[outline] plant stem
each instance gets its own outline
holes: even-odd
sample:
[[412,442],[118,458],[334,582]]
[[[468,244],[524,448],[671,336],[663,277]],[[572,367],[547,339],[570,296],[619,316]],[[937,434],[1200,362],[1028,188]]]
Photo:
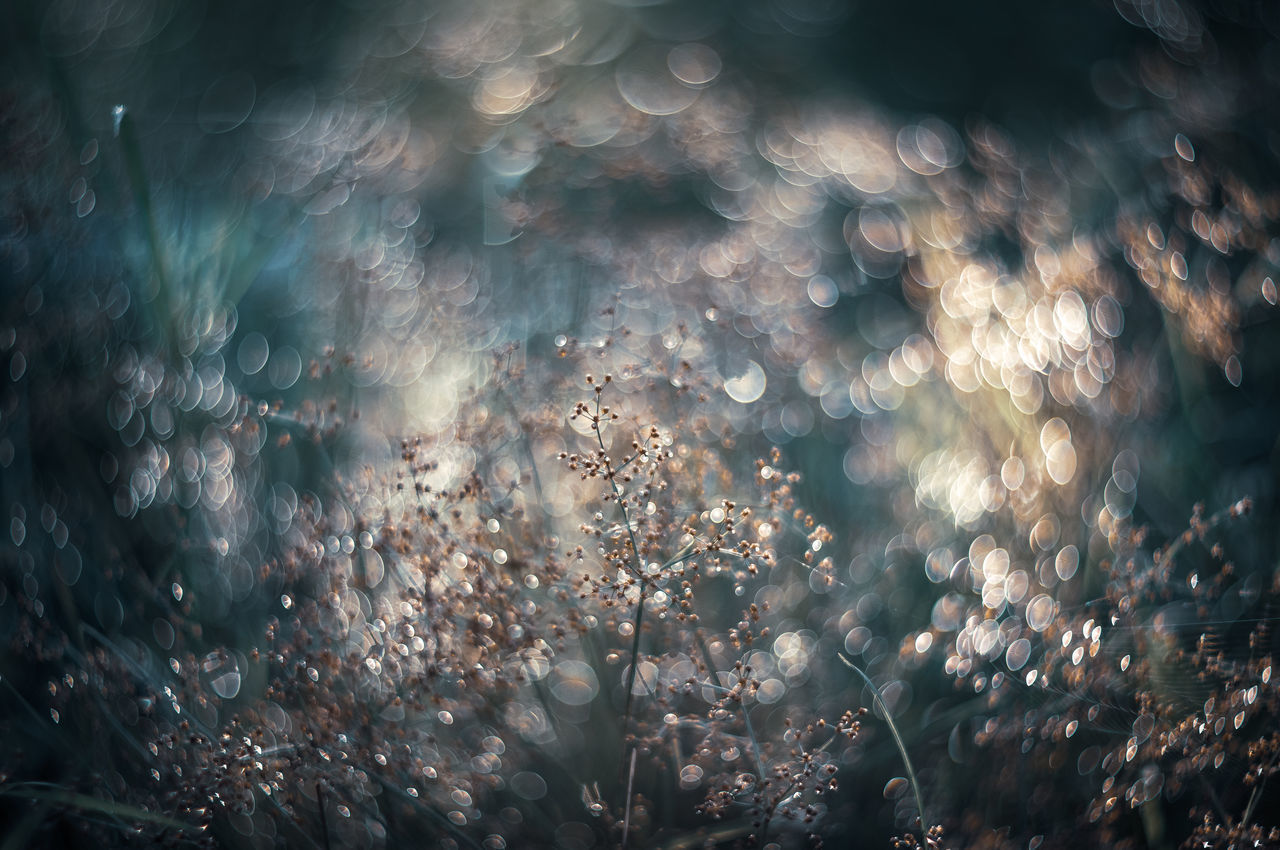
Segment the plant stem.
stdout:
[[607,477],[610,483],[621,511],[635,562],[634,572],[639,577],[640,591],[635,619],[633,624],[634,632],[631,656],[631,666],[628,674],[622,731],[624,747],[630,723],[636,673],[638,665],[642,623],[646,593],[646,580],[631,522],[624,497],[617,483],[615,473],[603,442],[600,397],[601,393],[596,392],[594,428],[603,458]]
[[629,835],[633,786],[637,755],[637,751],[634,747],[631,751],[627,785],[625,809],[623,827],[622,850],[626,850]]
[[1262,772],[1262,777],[1255,786],[1248,802],[1240,824],[1241,829],[1245,828],[1251,819],[1262,794],[1270,769],[1280,757],[1280,751],[1277,751],[1268,764],[1267,769]]
[[903,740],[880,690],[865,672],[856,665],[842,652],[838,651],[837,654],[841,661],[857,673],[871,690],[874,698],[882,710],[886,722],[902,758],[916,800],[924,846],[928,846],[928,833],[929,825],[926,818],[924,802],[916,774]]
[[318,780],[315,784],[315,788],[319,812],[321,829],[325,850],[331,850],[325,805],[321,783]]

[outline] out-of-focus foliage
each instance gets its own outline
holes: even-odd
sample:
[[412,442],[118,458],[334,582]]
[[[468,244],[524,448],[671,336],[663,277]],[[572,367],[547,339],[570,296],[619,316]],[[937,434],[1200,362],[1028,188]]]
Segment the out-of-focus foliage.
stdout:
[[1280,13],[1267,3],[856,4],[786,0],[735,3],[385,0],[339,4],[63,0],[14,3],[0,61],[0,534],[0,814],[6,846],[153,843],[271,846],[663,847],[837,844],[1010,847],[1280,846],[1275,818],[1277,538]]

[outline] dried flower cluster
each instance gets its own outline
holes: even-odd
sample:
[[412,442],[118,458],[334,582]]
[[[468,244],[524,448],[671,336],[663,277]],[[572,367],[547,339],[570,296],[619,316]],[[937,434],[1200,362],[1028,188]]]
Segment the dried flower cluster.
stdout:
[[[1086,116],[1032,119],[989,100],[896,117],[790,60],[838,44],[832,71],[849,63],[848,36],[895,10],[798,0],[710,4],[400,0],[255,8],[271,25],[247,27],[240,7],[127,0],[17,1],[0,63],[0,687],[0,840],[4,847],[87,845],[768,848],[868,843],[901,847],[1254,847],[1277,846],[1277,485],[1280,174],[1280,19],[1267,3],[1135,0],[1072,12],[1127,28],[1067,57],[1093,106]],[[927,63],[912,31],[910,48],[884,66],[905,92]],[[971,59],[980,43],[961,26],[952,40]]]

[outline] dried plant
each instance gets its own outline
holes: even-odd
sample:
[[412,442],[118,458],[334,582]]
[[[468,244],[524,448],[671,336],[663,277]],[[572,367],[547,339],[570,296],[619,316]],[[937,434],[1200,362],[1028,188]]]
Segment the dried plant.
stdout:
[[871,11],[792,0],[703,8],[538,0],[509,4],[380,0],[368,15],[349,6],[261,9],[263,26],[246,27],[236,6],[73,1],[18,4],[0,63],[0,499],[7,534],[0,565],[0,841],[21,845],[676,847],[1230,847],[1277,846],[1276,533],[1277,225],[1276,14],[1264,5],[1123,0],[1087,19],[1128,27],[1105,58],[1071,60],[1095,104],[1087,116],[1034,119],[987,102],[908,118],[780,67],[875,18]]

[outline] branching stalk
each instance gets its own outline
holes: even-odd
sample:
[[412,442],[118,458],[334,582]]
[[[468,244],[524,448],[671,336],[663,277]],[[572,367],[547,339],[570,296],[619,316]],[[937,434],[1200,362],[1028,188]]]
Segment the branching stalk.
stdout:
[[647,586],[639,551],[626,503],[603,442],[600,397],[600,392],[596,392],[594,428],[599,446],[603,456],[607,477],[610,483],[622,513],[635,563],[635,572],[639,577],[640,592],[633,626],[634,632],[631,655],[631,665],[628,675],[622,729],[624,748],[630,724],[635,682],[638,665],[644,607]]

